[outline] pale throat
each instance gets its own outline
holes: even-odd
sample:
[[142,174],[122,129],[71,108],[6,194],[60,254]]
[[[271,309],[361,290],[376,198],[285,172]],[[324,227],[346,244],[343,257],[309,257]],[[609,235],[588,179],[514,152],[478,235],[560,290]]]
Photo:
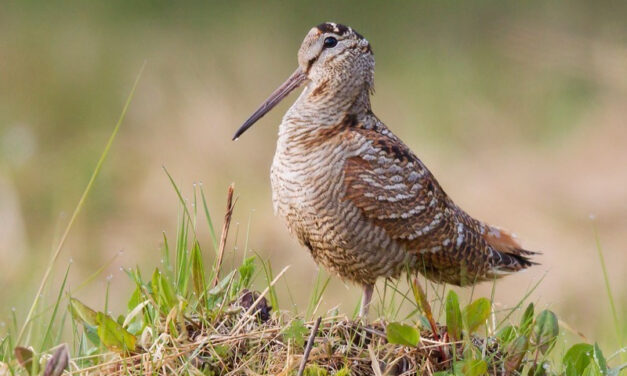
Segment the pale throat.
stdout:
[[370,112],[371,108],[370,96],[371,92],[370,85],[362,80],[322,80],[318,82],[310,81],[286,115],[285,120],[295,119],[310,121],[312,125],[335,125],[348,114],[357,114]]

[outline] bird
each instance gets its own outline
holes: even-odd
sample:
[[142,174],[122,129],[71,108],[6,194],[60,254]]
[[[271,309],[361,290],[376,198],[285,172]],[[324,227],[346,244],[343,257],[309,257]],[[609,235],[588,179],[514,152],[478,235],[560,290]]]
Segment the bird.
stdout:
[[279,127],[276,149],[271,168],[272,199],[275,213],[284,219],[290,231],[310,253],[314,261],[342,279],[360,285],[363,290],[360,309],[361,317],[367,316],[372,298],[374,285],[379,278],[398,278],[405,272],[420,273],[432,281],[459,286],[469,286],[484,281],[491,281],[538,264],[531,259],[537,253],[522,248],[514,235],[502,229],[473,218],[452,201],[430,171],[405,143],[390,130],[372,111],[370,98],[374,91],[374,53],[367,39],[349,26],[331,22],[326,22],[310,29],[298,50],[298,67],[291,76],[271,94],[234,134],[233,141],[238,138],[291,92],[304,85],[304,90],[285,114]]

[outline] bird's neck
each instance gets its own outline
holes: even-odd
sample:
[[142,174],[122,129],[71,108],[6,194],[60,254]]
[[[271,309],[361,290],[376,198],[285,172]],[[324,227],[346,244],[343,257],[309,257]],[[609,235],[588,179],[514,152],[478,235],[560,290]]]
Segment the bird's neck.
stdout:
[[310,131],[314,128],[337,126],[348,115],[360,116],[371,112],[370,96],[371,92],[370,86],[362,81],[358,82],[329,80],[315,81],[310,82],[293,105],[285,115],[284,123],[294,124],[300,128],[307,127]]

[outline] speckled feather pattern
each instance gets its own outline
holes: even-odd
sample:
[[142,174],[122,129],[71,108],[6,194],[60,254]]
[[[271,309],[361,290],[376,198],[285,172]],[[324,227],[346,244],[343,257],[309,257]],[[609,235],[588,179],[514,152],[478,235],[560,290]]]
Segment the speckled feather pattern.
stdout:
[[[373,89],[374,58],[368,41],[348,27],[334,24],[324,24],[312,29],[305,39],[299,55],[299,65],[307,69],[310,81],[297,100],[285,115],[279,129],[277,147],[271,170],[273,200],[276,213],[284,218],[290,230],[311,253],[315,261],[342,278],[365,285],[373,284],[378,278],[398,277],[406,268],[422,273],[432,280],[459,285],[467,285],[496,278],[528,267],[533,264],[528,257],[534,253],[523,250],[513,238],[504,231],[476,220],[454,204],[431,173],[415,154],[372,113],[369,99]],[[321,33],[332,33],[343,38],[341,51],[319,62],[306,55],[309,47]]]

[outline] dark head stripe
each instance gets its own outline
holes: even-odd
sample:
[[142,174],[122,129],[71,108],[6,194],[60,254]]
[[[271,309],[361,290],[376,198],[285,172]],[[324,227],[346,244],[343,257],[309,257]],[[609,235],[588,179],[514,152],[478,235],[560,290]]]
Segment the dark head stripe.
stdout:
[[364,39],[364,37],[360,34],[351,28],[342,24],[338,24],[330,22],[326,22],[321,24],[316,27],[323,33],[334,33],[338,35],[345,36],[343,35],[351,34],[355,35],[359,39]]

